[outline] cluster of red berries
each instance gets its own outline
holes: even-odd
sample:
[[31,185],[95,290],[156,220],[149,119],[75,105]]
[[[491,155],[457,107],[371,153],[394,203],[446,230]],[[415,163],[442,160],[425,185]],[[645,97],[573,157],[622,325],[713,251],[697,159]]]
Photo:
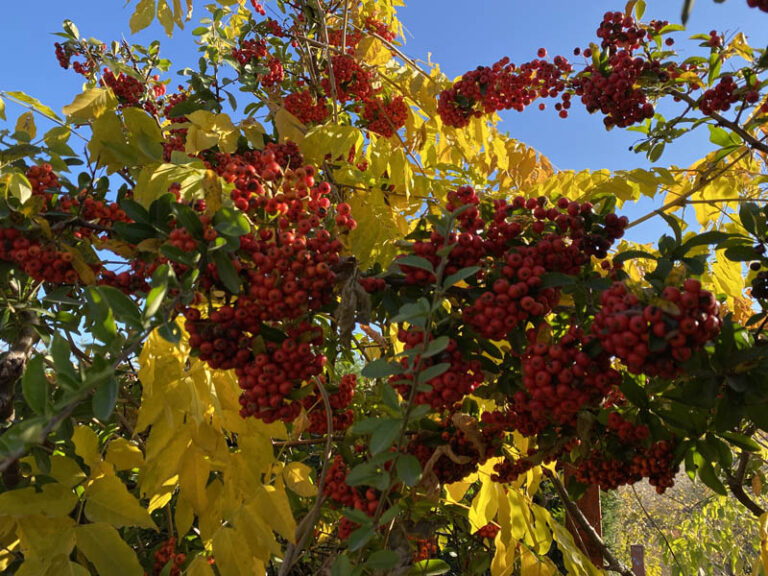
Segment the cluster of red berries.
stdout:
[[[332,422],[334,432],[344,431],[351,426],[354,418],[354,412],[349,408],[357,385],[357,378],[355,374],[348,374],[343,376],[336,391],[329,393],[329,401],[332,411]],[[308,413],[310,424],[308,431],[315,434],[327,434],[327,423],[326,408],[319,391],[303,399],[303,404]],[[317,378],[324,382],[324,377],[321,375]]]
[[265,58],[268,54],[266,44],[263,40],[248,39],[241,42],[239,46],[232,49],[232,57],[243,67],[254,61],[258,61]]
[[[407,447],[407,452],[417,458],[424,469],[429,461],[432,465],[431,470],[440,483],[447,484],[459,481],[476,471],[478,466],[485,461],[476,443],[469,439],[465,433],[451,425],[447,419],[440,424],[444,429],[442,433],[436,434],[423,433],[411,439]],[[451,453],[444,453],[435,459],[435,454],[438,447],[447,447]]]
[[[374,515],[379,505],[379,494],[372,487],[365,490],[350,486],[345,482],[349,473],[349,468],[340,455],[336,455],[328,471],[324,491],[325,495],[340,506],[359,510],[370,516]],[[346,540],[358,525],[344,517],[339,526],[338,535],[341,540]]]
[[603,48],[634,50],[639,48],[645,39],[647,32],[643,28],[639,27],[633,18],[621,12],[608,12],[604,14],[603,19],[597,31],[596,35],[602,40],[601,44]]
[[476,533],[479,538],[488,539],[493,541],[500,530],[500,528],[497,524],[493,523],[489,523],[479,529]]
[[577,464],[575,468],[574,477],[578,482],[589,485],[597,485],[604,491],[613,490],[622,485],[633,484],[646,477],[660,495],[668,488],[673,486],[678,467],[673,465],[675,444],[669,441],[662,440],[654,443],[649,448],[635,448],[629,460],[619,459],[603,453],[599,450],[595,450],[586,458]]
[[376,98],[368,98],[363,102],[362,119],[368,129],[385,137],[391,137],[401,127],[405,124],[407,117],[407,107],[402,96],[397,96],[387,100]]
[[264,340],[264,350],[254,353],[253,359],[235,367],[235,372],[243,392],[240,399],[242,417],[254,416],[268,423],[278,420],[289,422],[295,419],[301,411],[301,403],[292,401],[288,396],[294,391],[299,389],[304,383],[321,374],[326,362],[326,357],[314,350],[323,343],[322,328],[302,321],[298,326],[287,330],[287,337],[281,344]]
[[[556,97],[566,89],[565,77],[573,70],[570,64],[563,56],[556,56],[553,62],[541,59],[535,59],[517,66],[511,63],[506,57],[489,67],[482,66],[465,74],[449,88],[441,92],[438,98],[438,113],[445,124],[459,128],[467,126],[471,118],[499,111],[513,109],[521,112],[537,98]],[[562,111],[566,117],[567,112]]]
[[[390,377],[390,382],[404,397],[408,397],[413,380],[418,375],[411,372],[418,363],[421,372],[436,364],[447,363],[451,366],[443,373],[424,382],[419,382],[419,387],[425,384],[428,390],[417,390],[414,399],[415,404],[426,404],[437,410],[450,407],[460,401],[482,383],[483,377],[480,361],[476,359],[466,360],[454,339],[449,339],[448,345],[443,352],[422,359],[404,357],[399,361],[408,373]],[[410,350],[423,345],[425,335],[423,331],[416,328],[405,329],[401,328],[398,332],[398,340],[404,344],[404,350]]]
[[524,388],[513,394],[514,409],[518,414],[528,412],[532,420],[546,422],[554,425],[575,427],[578,414],[584,407],[595,408],[600,404],[610,389],[621,382],[621,375],[611,367],[611,358],[605,353],[593,358],[585,352],[589,336],[585,338],[580,329],[573,328],[554,344],[532,343],[525,351],[522,358],[522,383]]
[[416,563],[427,560],[431,557],[438,554],[439,549],[434,538],[414,538],[413,542],[415,549],[413,557],[413,562]]
[[116,76],[109,68],[104,68],[102,78],[100,83],[110,88],[115,95],[122,106],[138,106],[145,93],[145,88],[141,81],[125,73],[119,72]]
[[626,419],[618,412],[610,412],[607,423],[608,429],[618,436],[619,440],[624,444],[631,445],[635,445],[643,442],[650,434],[649,428],[644,424],[637,425]]
[[267,63],[267,67],[269,72],[260,77],[261,85],[266,88],[270,88],[278,85],[284,80],[284,72],[281,60],[279,58],[273,57]]
[[175,552],[176,544],[176,537],[171,537],[158,548],[154,555],[154,559],[153,574],[156,576],[160,575],[169,563],[171,564],[170,572],[168,572],[169,576],[180,576],[183,564],[186,562],[186,555],[180,552],[178,553]]
[[752,8],[757,8],[764,12],[768,12],[768,0],[747,0],[747,5]]
[[682,290],[671,286],[664,289],[656,305],[645,303],[622,283],[615,283],[601,295],[601,309],[595,317],[592,329],[606,352],[619,358],[627,366],[629,373],[673,378],[680,373],[682,364],[691,358],[692,353],[701,348],[719,333],[721,322],[718,316],[719,305],[712,293],[701,288],[701,283],[693,278],[684,282]]
[[699,102],[699,108],[703,114],[709,115],[714,112],[725,111],[729,110],[731,105],[738,101],[741,98],[737,91],[738,86],[732,76],[724,75],[716,86],[705,91],[702,96]]
[[325,97],[314,98],[308,90],[288,94],[284,99],[284,105],[287,111],[294,115],[302,124],[322,123],[329,117],[329,109],[327,101]]
[[373,293],[385,290],[387,286],[386,280],[382,278],[370,277],[362,277],[359,281],[364,290],[369,293]]
[[0,229],[0,260],[15,263],[26,274],[38,282],[48,282],[58,284],[76,284],[80,277],[73,267],[73,256],[71,252],[60,250],[52,245],[42,245],[40,241],[24,237],[20,231],[14,228]]
[[[342,103],[352,100],[363,101],[371,95],[373,90],[371,84],[372,78],[370,72],[362,66],[353,56],[345,54],[338,54],[331,57],[330,65],[321,83],[326,94],[331,94],[335,91],[336,98]],[[334,85],[332,90],[330,69],[332,68]]]

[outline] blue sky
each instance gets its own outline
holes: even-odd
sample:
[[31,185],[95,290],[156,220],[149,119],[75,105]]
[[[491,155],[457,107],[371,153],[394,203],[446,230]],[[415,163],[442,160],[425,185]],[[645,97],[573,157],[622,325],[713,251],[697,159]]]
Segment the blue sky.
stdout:
[[[428,52],[448,76],[455,77],[479,65],[490,64],[506,55],[516,62],[534,58],[539,47],[546,47],[550,56],[558,54],[571,57],[574,46],[585,47],[591,40],[604,12],[623,9],[624,1],[592,0],[577,2],[570,0],[539,0],[535,2],[516,0],[413,0],[398,12],[407,30],[405,52],[416,59],[426,59]],[[192,26],[168,39],[156,23],[149,29],[137,35],[130,35],[127,22],[135,2],[128,6],[120,0],[79,0],[72,2],[41,0],[32,6],[19,2],[10,2],[4,7],[0,33],[0,90],[24,90],[59,111],[81,89],[80,76],[59,68],[53,53],[54,32],[60,31],[62,20],[69,18],[78,26],[82,35],[95,37],[107,42],[125,37],[129,42],[146,43],[153,39],[161,39],[161,53],[173,61],[175,70],[194,63],[198,58],[189,31]],[[649,166],[643,157],[627,150],[638,139],[636,134],[622,130],[604,131],[600,116],[591,116],[575,105],[568,120],[559,119],[552,108],[540,113],[535,106],[523,113],[504,113],[502,128],[518,139],[540,150],[560,169],[626,169]],[[695,4],[687,32],[676,34],[677,48],[686,56],[699,53],[695,42],[687,42],[687,35],[716,29],[730,35],[744,31],[754,46],[765,46],[768,15],[747,7],[745,0],[730,0],[719,5],[712,0],[700,0]],[[701,157],[712,148],[705,131],[669,146],[659,164],[684,166]],[[647,0],[646,17],[678,22],[682,0]],[[197,1],[193,19],[202,17],[204,1]],[[632,216],[652,207],[645,201],[642,206],[630,210]],[[9,119],[22,110],[8,105]]]

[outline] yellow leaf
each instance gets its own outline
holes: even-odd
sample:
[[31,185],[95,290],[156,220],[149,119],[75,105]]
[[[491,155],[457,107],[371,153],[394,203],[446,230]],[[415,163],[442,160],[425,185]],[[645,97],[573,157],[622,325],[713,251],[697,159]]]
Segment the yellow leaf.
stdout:
[[121,480],[115,476],[105,476],[95,480],[85,493],[86,502],[84,511],[87,518],[93,522],[103,522],[118,528],[126,526],[136,526],[144,528],[156,528],[148,512],[128,490]]
[[741,268],[741,263],[732,261],[725,257],[725,250],[718,250],[716,253],[716,258],[712,265],[712,279],[718,293],[723,293],[727,295],[728,299],[728,303],[731,310],[735,310],[735,303],[734,299],[743,297],[744,285],[744,279]]
[[16,132],[22,132],[27,134],[30,140],[35,138],[37,131],[34,119],[34,114],[28,111],[20,115],[17,121],[15,128]]
[[391,53],[379,39],[372,36],[365,36],[360,42],[356,50],[356,59],[372,66],[385,65],[391,58]]
[[469,488],[478,478],[477,474],[475,473],[463,480],[445,485],[446,495],[446,501],[450,503],[457,503],[461,501]]
[[191,528],[193,524],[195,516],[194,511],[188,501],[180,497],[176,502],[174,513],[174,522],[176,530],[179,536],[185,535]]
[[145,162],[160,161],[163,156],[163,138],[159,127],[156,120],[143,110],[135,107],[123,108],[123,115],[126,127],[128,131],[128,144],[142,153],[145,158]]
[[748,42],[744,33],[740,32],[735,35],[728,48],[732,48],[741,57],[748,62],[752,62],[754,58],[754,53]]
[[[85,472],[80,468],[79,464],[72,459],[60,454],[52,454],[49,459],[50,465],[50,470],[45,475],[52,477],[60,484],[68,488],[72,488],[81,483],[86,477]],[[34,458],[28,457],[22,460],[31,467],[33,476],[42,473],[36,465]]]
[[482,483],[480,489],[472,501],[468,517],[473,533],[486,525],[495,517],[499,507],[499,484],[493,481],[489,478],[485,478]]
[[221,151],[229,154],[234,153],[237,149],[238,141],[240,134],[238,129],[227,114],[224,113],[215,115],[214,129],[218,136],[218,144]]
[[153,21],[155,14],[155,0],[140,0],[135,10],[130,19],[129,24],[131,33],[135,33],[149,26]]
[[264,148],[264,136],[267,132],[261,124],[252,118],[241,120],[240,127],[248,141],[254,149],[260,150]]
[[281,140],[289,140],[301,146],[307,128],[292,114],[284,108],[279,108],[274,115],[274,123]]
[[48,569],[43,576],[90,576],[90,571],[82,565],[72,561],[66,556],[60,555],[53,560]]
[[140,448],[135,444],[123,438],[117,438],[109,442],[107,449],[105,460],[110,463],[112,463],[117,471],[128,470],[142,466],[144,462],[144,458]]
[[600,576],[601,572],[595,567],[578,547],[575,543],[573,537],[565,526],[556,521],[546,509],[539,507],[537,508],[551,529],[554,539],[563,553],[563,559],[569,575],[580,576]]
[[98,574],[113,576],[143,576],[144,571],[131,547],[122,539],[116,529],[105,523],[80,525],[76,529],[76,535],[77,547],[94,566]]
[[110,90],[102,88],[89,88],[84,92],[76,96],[72,103],[63,107],[63,112],[71,123],[80,124],[86,123],[97,118],[107,111],[115,110],[117,106],[117,100]]
[[378,262],[386,266],[397,252],[395,241],[407,234],[407,221],[401,213],[393,210],[386,200],[384,191],[374,189],[367,191],[352,194],[347,198],[352,210],[352,215],[358,222],[357,228],[349,233],[348,240],[349,250],[354,254],[358,261],[361,269],[366,269]]
[[281,555],[281,546],[277,541],[271,529],[267,524],[263,516],[263,512],[257,505],[250,503],[240,509],[232,521],[237,530],[241,532],[247,540],[255,556],[262,559],[266,562],[272,555]]
[[276,532],[290,542],[294,542],[295,538],[296,524],[293,516],[285,489],[282,481],[278,477],[273,486],[262,486],[258,488],[253,502],[262,510],[262,517],[271,527]]
[[97,435],[92,429],[85,425],[80,425],[75,428],[72,437],[72,441],[74,445],[76,454],[82,458],[87,466],[92,467],[101,460],[99,449],[99,440]]
[[68,556],[71,552],[75,545],[75,521],[67,516],[59,518],[51,518],[38,515],[28,515],[17,519],[17,534],[20,540],[20,547],[26,559],[35,558],[41,560],[43,564],[48,564],[58,555]]
[[558,573],[557,569],[548,558],[540,559],[532,552],[523,546],[521,556],[521,567],[520,576],[552,576]]
[[169,38],[173,36],[174,22],[174,17],[172,11],[166,2],[166,0],[158,0],[157,7],[157,17],[159,21],[163,26],[166,34]]
[[67,516],[75,506],[78,500],[77,496],[68,488],[58,484],[52,483],[43,485],[41,492],[37,492],[34,487],[30,487],[3,492],[0,496],[0,516],[22,517],[37,514],[55,518]]
[[182,498],[188,501],[193,507],[196,512],[200,513],[205,509],[208,503],[207,501],[206,488],[210,471],[210,462],[206,460],[200,452],[194,449],[190,449],[185,452],[179,464],[179,481]]
[[0,120],[6,120],[5,108],[5,104],[2,98],[0,98]]
[[116,172],[127,166],[131,166],[137,163],[136,151],[126,143],[124,136],[122,124],[116,113],[103,113],[92,123],[92,136],[88,144],[88,148],[91,159],[97,161],[98,165],[106,167],[109,174]]
[[317,493],[317,487],[312,482],[310,475],[312,469],[308,466],[299,462],[291,462],[283,470],[283,475],[287,488],[302,497],[314,497]]
[[215,576],[213,570],[207,560],[201,556],[197,556],[190,564],[185,571],[185,576]]
[[257,574],[265,574],[264,565],[251,554],[249,544],[242,535],[232,528],[222,527],[213,538],[213,553],[216,560],[216,566],[222,576],[249,576]]
[[206,170],[202,185],[206,204],[206,208],[205,212],[210,215],[214,214],[222,207],[222,187],[220,177],[212,170]]

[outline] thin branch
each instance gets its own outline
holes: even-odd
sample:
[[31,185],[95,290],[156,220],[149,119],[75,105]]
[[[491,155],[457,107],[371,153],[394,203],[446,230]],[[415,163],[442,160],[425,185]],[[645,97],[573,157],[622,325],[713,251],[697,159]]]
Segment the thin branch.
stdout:
[[735,474],[731,474],[729,470],[726,473],[728,486],[733,494],[754,516],[758,517],[762,516],[765,512],[758,504],[751,499],[744,489],[743,482],[750,459],[750,453],[743,449],[739,458],[737,470]]
[[605,569],[622,574],[622,576],[636,576],[634,572],[620,561],[607,546],[573,500],[571,500],[564,486],[555,473],[545,470],[545,472],[552,482],[554,487],[564,504],[569,514],[575,521],[590,541],[599,551],[608,564]]
[[296,530],[296,542],[288,545],[278,576],[287,576],[291,571],[305,545],[306,540],[316,523],[325,499],[324,491],[327,478],[328,468],[332,453],[333,425],[332,408],[327,390],[319,378],[313,378],[314,382],[321,395],[326,413],[326,419],[327,431],[321,472],[318,484],[318,493],[317,498],[312,508],[299,524]]
[[653,527],[661,536],[665,543],[665,545],[670,552],[681,573],[685,574],[685,572],[674,551],[666,535],[657,524],[645,507],[634,486],[631,486],[631,488],[636,500],[644,514]]
[[[331,91],[334,122],[338,122],[337,98],[335,77],[329,49],[330,43],[325,18],[325,14],[318,0],[315,0],[315,5],[319,15],[319,20],[325,46],[327,64],[328,68],[329,82]],[[345,48],[342,45],[342,50]]]

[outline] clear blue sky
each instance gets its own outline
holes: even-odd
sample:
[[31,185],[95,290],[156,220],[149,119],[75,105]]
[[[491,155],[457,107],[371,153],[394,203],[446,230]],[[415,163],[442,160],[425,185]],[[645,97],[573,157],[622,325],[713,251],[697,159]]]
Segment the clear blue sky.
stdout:
[[[532,59],[539,47],[546,47],[550,56],[561,54],[572,58],[572,48],[594,41],[594,33],[606,10],[623,10],[624,1],[592,0],[577,2],[570,0],[539,0],[535,2],[518,0],[413,0],[399,12],[407,31],[405,52],[415,58],[426,59],[428,52],[448,76],[454,77],[481,64],[491,64],[505,55],[516,61]],[[24,91],[40,99],[58,111],[80,90],[80,76],[59,68],[53,53],[54,32],[59,31],[64,18],[73,20],[83,36],[94,36],[106,42],[124,37],[130,42],[147,43],[153,39],[161,39],[161,53],[173,61],[175,70],[194,63],[197,57],[189,32],[192,26],[168,39],[156,23],[149,29],[137,35],[129,34],[128,20],[135,1],[127,8],[122,0],[79,0],[72,2],[41,0],[30,5],[11,0],[4,7],[0,31],[0,89]],[[621,130],[604,131],[600,116],[590,116],[576,105],[567,121],[559,119],[551,107],[542,113],[533,107],[524,113],[505,113],[502,127],[514,137],[540,150],[560,169],[627,169],[648,165],[642,156],[627,151],[638,135]],[[754,46],[765,46],[768,42],[768,15],[747,7],[745,0],[731,0],[718,5],[712,0],[699,0],[695,5],[688,27],[689,33],[679,33],[677,47],[685,56],[697,53],[696,43],[685,40],[689,34],[716,29],[727,33],[745,32]],[[703,132],[699,137],[686,138],[669,147],[659,163],[686,166],[712,148]],[[646,17],[678,21],[683,0],[647,0]],[[202,17],[204,0],[195,0],[196,11],[192,19]],[[631,215],[647,210],[649,203],[631,210]],[[18,114],[20,109],[8,105],[9,118]]]

